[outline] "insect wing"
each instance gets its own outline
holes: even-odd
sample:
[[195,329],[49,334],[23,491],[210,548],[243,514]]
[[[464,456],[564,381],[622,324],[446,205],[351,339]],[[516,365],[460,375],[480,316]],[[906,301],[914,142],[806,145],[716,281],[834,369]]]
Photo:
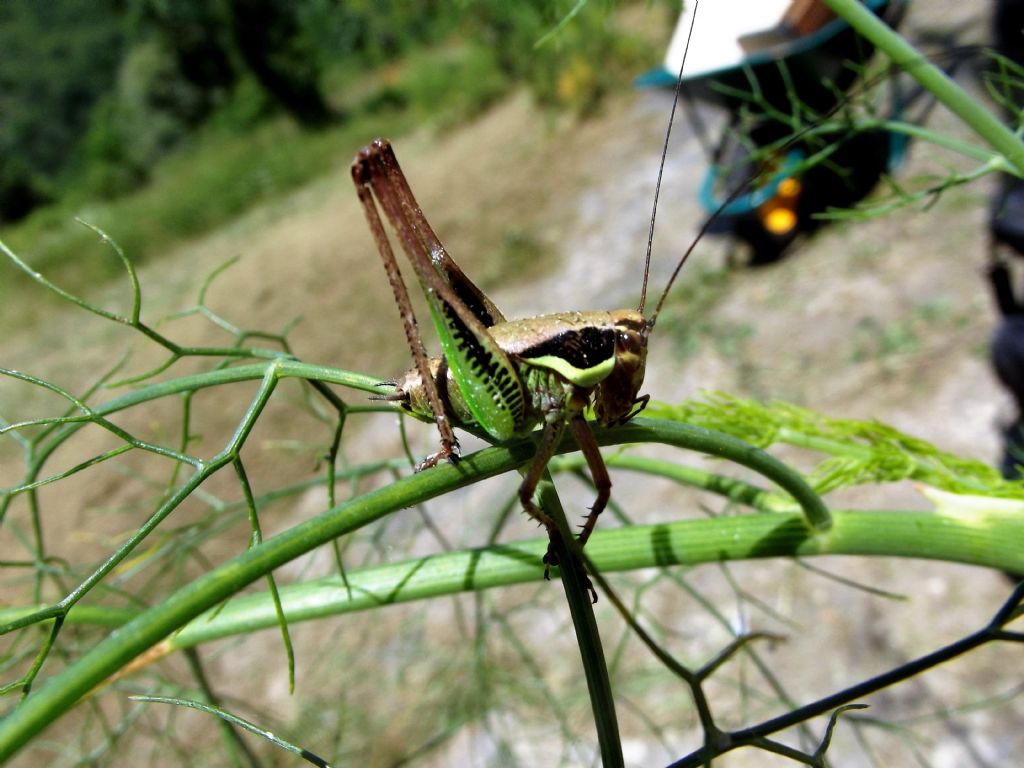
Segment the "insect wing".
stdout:
[[524,388],[516,368],[506,353],[502,350],[483,326],[467,322],[467,317],[474,317],[461,305],[451,303],[435,295],[431,295],[430,310],[438,330],[442,348],[467,407],[477,422],[493,437],[500,440],[508,439],[519,431],[525,420],[526,408]]

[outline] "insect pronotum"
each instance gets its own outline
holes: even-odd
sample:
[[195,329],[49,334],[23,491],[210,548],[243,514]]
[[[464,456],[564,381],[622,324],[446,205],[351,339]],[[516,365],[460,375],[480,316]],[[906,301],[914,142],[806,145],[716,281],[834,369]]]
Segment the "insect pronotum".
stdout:
[[[437,424],[441,448],[418,465],[418,471],[458,457],[458,442],[453,427],[475,427],[499,441],[531,433],[538,425],[543,427],[537,451],[523,478],[518,495],[524,510],[546,528],[551,539],[558,535],[554,521],[534,500],[535,491],[567,427],[571,430],[587,462],[598,495],[581,528],[577,542],[584,547],[610,497],[611,481],[596,441],[584,415],[590,405],[598,423],[605,427],[625,423],[645,407],[649,396],[638,394],[644,379],[648,341],[664,299],[694,246],[685,252],[649,318],[644,313],[650,258],[650,237],[638,309],[558,312],[519,320],[507,320],[487,296],[462,272],[435,234],[417,202],[388,140],[378,138],[356,155],[351,170],[356,189],[398,305],[415,366],[395,381],[381,382],[394,390],[380,399],[391,401],[413,416]],[[420,337],[407,290],[378,211],[378,205],[391,225],[422,286],[441,343],[442,356],[429,358]],[[543,559],[545,574],[559,562],[551,543]]]

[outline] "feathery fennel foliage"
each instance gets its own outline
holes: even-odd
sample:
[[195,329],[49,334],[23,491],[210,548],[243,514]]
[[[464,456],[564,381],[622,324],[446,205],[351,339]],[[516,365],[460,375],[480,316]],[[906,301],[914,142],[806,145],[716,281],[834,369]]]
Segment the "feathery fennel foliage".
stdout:
[[779,402],[763,403],[722,393],[712,393],[674,406],[653,402],[646,410],[647,415],[686,422],[732,435],[750,444],[765,449],[777,444],[787,444],[827,455],[806,476],[819,495],[846,487],[911,480],[943,491],[1024,500],[1024,482],[1005,480],[995,468],[976,460],[959,457],[941,450],[932,444],[877,421],[833,418],[789,403]]

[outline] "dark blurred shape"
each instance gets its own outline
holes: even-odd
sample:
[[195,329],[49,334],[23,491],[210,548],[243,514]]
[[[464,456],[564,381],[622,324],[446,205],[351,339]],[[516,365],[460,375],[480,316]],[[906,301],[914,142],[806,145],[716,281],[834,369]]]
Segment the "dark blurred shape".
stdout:
[[1024,181],[1017,177],[1007,175],[1002,179],[999,190],[995,196],[990,211],[989,227],[995,246],[1010,248],[1019,255],[1024,255]]
[[72,166],[76,148],[86,129],[95,101],[113,86],[123,42],[121,21],[114,12],[114,0],[1,0],[0,5],[0,195],[0,222],[17,220],[48,199]]
[[993,16],[993,40],[996,51],[1017,64],[1024,64],[1024,2],[1020,0],[996,0]]
[[[1005,175],[992,204],[989,222],[990,233],[995,246],[1005,246],[1011,248],[1019,255],[1024,255],[1024,182],[1018,177]],[[1018,66],[1024,66],[1024,0],[996,0],[993,16],[993,39],[996,52]],[[1006,118],[1012,123],[1020,119],[1020,105],[1005,104]],[[1006,84],[1005,93],[1019,96],[1023,86]]]
[[[999,379],[1014,398],[1017,408],[1017,416],[1013,424],[1004,431],[1005,449],[1001,464],[1004,476],[1011,478],[1021,477],[1020,466],[1024,465],[1022,422],[1024,415],[1024,305],[1013,283],[1008,254],[1024,257],[1024,180],[1008,175],[1003,178],[990,210],[989,224],[990,242],[989,280],[1002,318],[993,336],[991,355],[994,369]],[[993,36],[997,53],[1017,64],[1024,64],[1024,0],[996,0],[993,17]]]
[[36,207],[46,202],[50,199],[38,183],[34,182],[31,170],[16,156],[0,154],[0,222],[13,222],[25,217]]
[[302,33],[298,5],[288,0],[230,0],[230,23],[237,49],[249,70],[267,92],[288,112],[306,127],[321,127],[334,118],[320,90],[321,66],[316,52]]
[[[1004,478],[1011,480],[1022,479],[1021,469],[1024,465],[1024,310],[1012,297],[1012,289],[1009,285],[1008,273],[997,264],[992,271],[993,282],[1003,316],[993,336],[991,354],[993,367],[1000,381],[1014,398],[1017,410],[1016,418],[1001,427],[1003,450],[999,464],[999,469]],[[1024,580],[1024,574],[1006,572],[1006,576],[1013,584]],[[1013,303],[1006,306],[1008,292]]]
[[[993,200],[989,217],[990,251],[989,279],[1002,317],[993,335],[991,353],[993,367],[999,380],[1014,398],[1017,412],[1014,420],[1002,428],[1003,452],[1000,462],[1000,471],[1006,479],[1021,479],[1024,465],[1024,307],[1013,286],[1010,268],[1006,255],[1024,256],[1024,180],[1014,176],[1005,175]],[[993,15],[993,39],[996,52],[1016,65],[1024,65],[1024,0],[996,0]],[[1007,118],[1012,122],[1019,119],[1020,111],[1011,104],[1004,104]],[[1007,578],[1014,583],[1024,580],[1024,574],[1006,573]],[[1007,93],[1021,94],[1020,84],[1013,88],[1006,88]]]
[[158,33],[172,52],[180,75],[214,99],[232,88],[238,80],[238,74],[230,59],[231,40],[223,14],[218,4],[201,2],[151,2],[147,0],[142,7],[142,16]]
[[[687,61],[689,72],[683,74],[683,96],[725,108],[731,117],[728,125],[711,147],[709,169],[701,186],[700,197],[714,233],[730,235],[750,245],[750,264],[766,264],[778,260],[800,234],[814,231],[825,222],[820,216],[828,210],[850,208],[870,193],[882,177],[902,161],[906,138],[881,128],[862,129],[850,124],[824,138],[814,131],[793,131],[798,116],[808,122],[838,113],[859,82],[875,46],[818,0],[792,0],[770,28],[750,30],[746,19],[723,16],[715,53]],[[639,79],[641,85],[675,86],[681,53],[678,43],[689,19],[684,10],[663,68]],[[866,0],[866,7],[894,28],[902,19],[907,0]],[[882,116],[899,119],[907,107],[902,99],[892,98]],[[737,58],[719,54],[738,46]]]
[[[818,216],[830,209],[849,208],[865,198],[875,187],[883,175],[890,171],[899,153],[889,132],[881,129],[853,130],[833,139],[827,163],[816,164],[792,177],[776,172],[778,179],[763,189],[776,188],[763,202],[749,209],[726,217],[719,231],[727,232],[751,246],[751,265],[766,265],[778,260],[799,235],[813,232],[828,222]],[[717,162],[733,169],[724,185],[725,189],[745,189],[758,170],[768,170],[763,162],[742,162],[740,157],[731,160],[724,153],[717,158]],[[796,183],[800,187],[788,206],[792,211],[792,218],[787,227],[772,227],[770,217],[788,183]],[[788,147],[789,156],[797,158],[792,162],[798,166],[805,157],[812,156],[818,147],[812,142],[797,142]],[[759,143],[756,127],[751,133],[756,146],[768,146],[771,142]],[[729,138],[721,144],[721,148],[742,146]],[[778,163],[780,167],[785,165],[787,158]]]

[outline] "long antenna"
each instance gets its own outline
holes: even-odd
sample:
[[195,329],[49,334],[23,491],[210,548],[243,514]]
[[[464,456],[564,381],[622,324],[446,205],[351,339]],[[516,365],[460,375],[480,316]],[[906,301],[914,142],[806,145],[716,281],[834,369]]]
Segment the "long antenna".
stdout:
[[[764,174],[764,169],[755,171],[730,191],[711,215],[705,219],[698,231],[697,235],[690,244],[668,280],[654,311],[647,320],[648,333],[652,329],[676,279],[691,254],[723,212]],[[852,97],[860,92],[867,92],[870,87],[889,75],[889,68],[869,80],[863,80],[858,84],[857,89],[848,91],[848,98],[834,105],[821,116],[823,120],[836,115]],[[779,149],[785,149],[794,145],[819,126],[821,121],[801,128],[782,143]],[[646,292],[647,275],[645,271],[644,288],[640,310],[642,313]],[[681,84],[682,68],[676,86],[676,97],[678,98]],[[649,240],[648,251],[648,264],[650,259],[651,248]],[[657,191],[655,197],[655,207],[657,202]],[[653,234],[653,214],[652,216],[652,236]],[[691,20],[691,37],[693,25]],[[687,42],[687,51],[689,44],[689,36]],[[676,109],[673,103],[673,114]],[[669,130],[672,122],[670,117]],[[661,178],[659,173],[659,188]]]
[[[695,0],[693,13],[682,60],[676,82],[671,110],[665,137],[657,179],[649,230],[646,252],[644,274],[641,297],[638,310],[642,314],[644,312],[653,245],[657,208],[667,155],[671,133],[682,87],[682,81],[685,64],[699,5],[699,0]],[[669,287],[682,266],[681,261],[669,283]],[[692,250],[692,246],[683,257],[684,262]],[[664,295],[656,310],[655,317],[664,299]]]

